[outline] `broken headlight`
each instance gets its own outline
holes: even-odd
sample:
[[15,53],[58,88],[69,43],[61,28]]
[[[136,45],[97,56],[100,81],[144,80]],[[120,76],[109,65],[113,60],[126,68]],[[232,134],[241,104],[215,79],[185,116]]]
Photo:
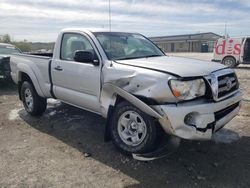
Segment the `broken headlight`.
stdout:
[[178,80],[170,80],[169,84],[173,94],[175,97],[181,100],[190,100],[199,97],[204,96],[206,88],[205,83],[203,79],[197,79],[193,80],[184,81]]

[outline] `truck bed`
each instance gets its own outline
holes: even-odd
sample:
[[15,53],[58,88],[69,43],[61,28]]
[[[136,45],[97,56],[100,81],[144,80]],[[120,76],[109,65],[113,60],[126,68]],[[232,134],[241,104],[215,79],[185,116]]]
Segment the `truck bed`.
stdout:
[[45,57],[51,57],[52,58],[53,57],[53,53],[26,53],[26,55],[40,56]]
[[37,80],[37,86],[41,89],[39,90],[36,88],[39,92],[40,96],[46,97],[50,97],[51,96],[50,91],[50,73],[49,75],[50,69],[50,61],[52,58],[53,53],[37,54],[38,53],[32,54],[28,54],[22,53],[24,54],[17,54],[11,55],[10,63],[11,67],[13,81],[17,83],[18,76],[20,76],[20,72],[25,73],[30,76],[33,75],[34,77],[33,79]]
[[29,57],[34,58],[49,59],[51,59],[53,57],[53,53],[23,53],[21,54],[15,54],[15,56]]

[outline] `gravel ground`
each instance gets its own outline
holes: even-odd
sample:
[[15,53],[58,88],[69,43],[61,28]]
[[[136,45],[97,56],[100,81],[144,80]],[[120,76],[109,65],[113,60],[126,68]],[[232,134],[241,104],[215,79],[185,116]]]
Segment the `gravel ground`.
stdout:
[[[241,66],[236,69],[244,94],[243,104],[239,115],[235,118],[224,128],[213,136],[213,140],[204,142],[182,141],[181,145],[175,153],[166,158],[149,162],[140,162],[119,153],[110,142],[106,144],[103,140],[104,119],[94,114],[67,105],[55,100],[49,100],[49,105],[45,114],[41,117],[34,118],[27,114],[18,98],[15,86],[0,86],[0,187],[109,187],[168,187],[172,188],[187,187],[207,187],[211,188],[220,187],[250,187],[250,89],[248,85],[250,77],[250,66]],[[208,54],[177,54],[181,56],[198,57],[204,59],[208,58]]]

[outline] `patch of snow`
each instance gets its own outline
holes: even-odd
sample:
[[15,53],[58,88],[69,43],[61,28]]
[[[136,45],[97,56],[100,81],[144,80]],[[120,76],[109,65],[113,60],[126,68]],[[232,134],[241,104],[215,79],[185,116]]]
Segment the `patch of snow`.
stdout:
[[12,109],[8,115],[8,119],[12,121],[15,120],[19,119],[19,114],[17,113],[21,110],[19,109],[13,109],[13,111]]
[[229,129],[221,129],[221,130],[215,133],[212,137],[212,141],[214,141],[216,143],[230,143],[238,141],[240,138],[239,134]]
[[54,116],[56,113],[56,111],[51,111],[49,114],[49,116]]
[[54,105],[52,104],[57,104],[62,103],[60,101],[52,98],[48,98],[50,99],[47,99],[47,103],[51,104]]

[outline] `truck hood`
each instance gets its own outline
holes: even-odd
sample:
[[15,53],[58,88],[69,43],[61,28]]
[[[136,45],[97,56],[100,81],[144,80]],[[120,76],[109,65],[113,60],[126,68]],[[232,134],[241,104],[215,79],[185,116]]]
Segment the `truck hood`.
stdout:
[[215,71],[226,68],[227,67],[219,63],[211,62],[204,61],[190,58],[177,57],[173,56],[161,56],[159,57],[153,57],[136,59],[124,60],[116,60],[117,63],[132,66],[150,69],[158,71],[165,72],[178,76],[183,77],[205,76]]

